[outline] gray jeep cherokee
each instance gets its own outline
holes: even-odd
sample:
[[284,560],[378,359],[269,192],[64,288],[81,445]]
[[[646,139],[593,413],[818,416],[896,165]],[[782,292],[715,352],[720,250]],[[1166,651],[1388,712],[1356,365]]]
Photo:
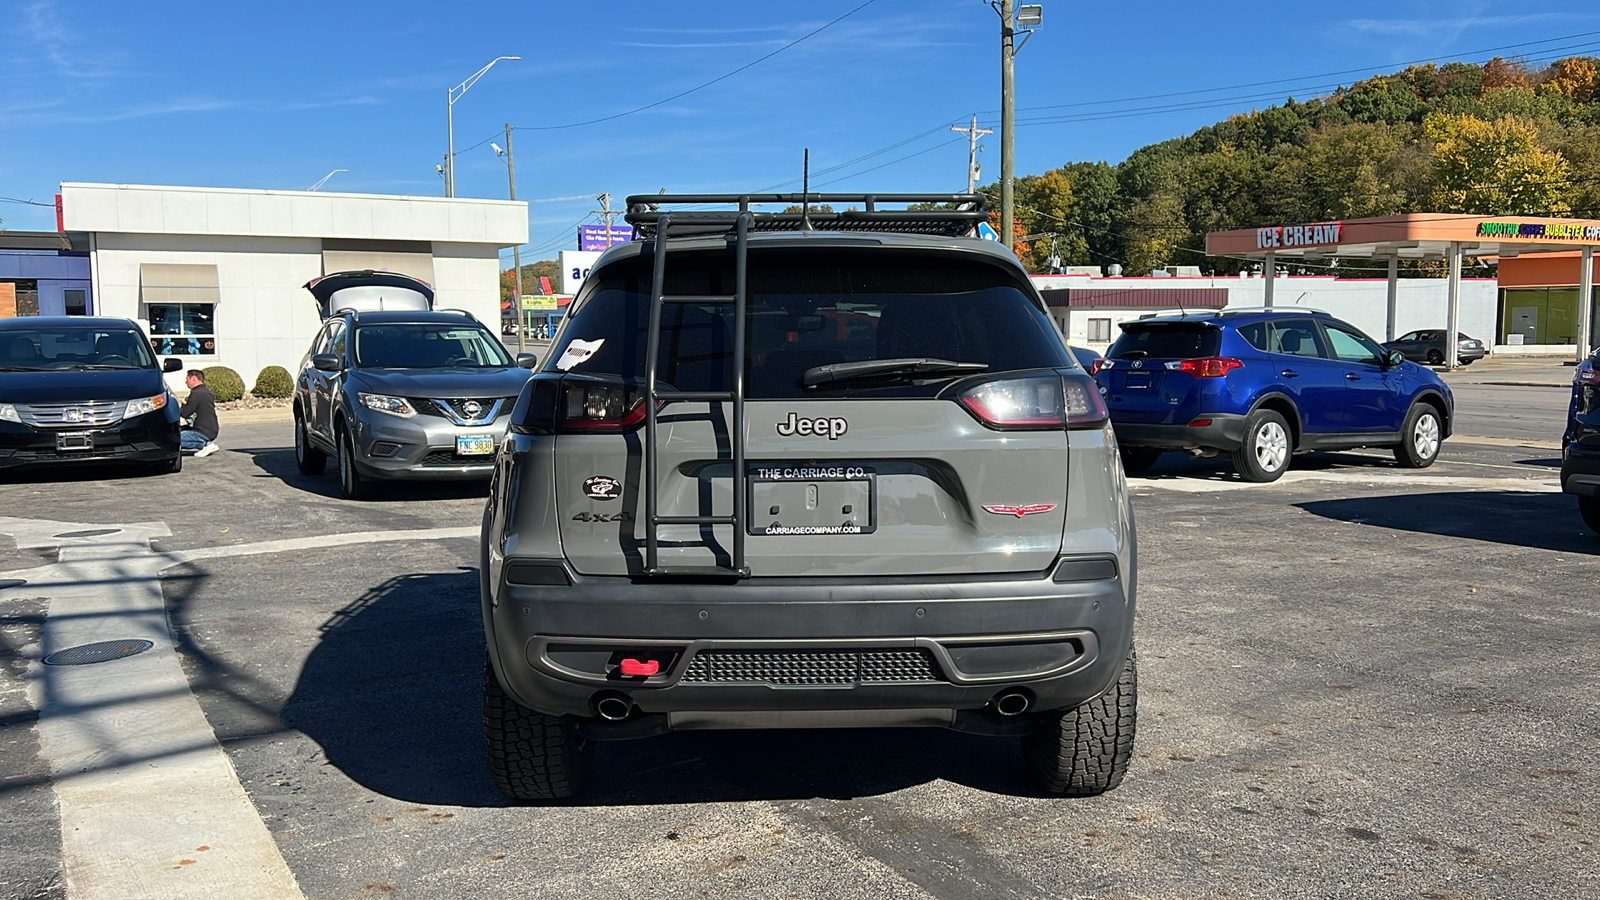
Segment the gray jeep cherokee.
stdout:
[[[516,799],[568,798],[585,785],[594,743],[687,729],[930,726],[1022,739],[1026,766],[1047,793],[1096,795],[1120,784],[1132,753],[1136,707],[1134,519],[1113,433],[1096,386],[1067,351],[1018,260],[1000,244],[965,236],[985,217],[981,195],[807,195],[646,195],[628,200],[641,239],[611,249],[593,266],[542,369],[520,393],[497,464],[483,526],[482,595],[487,644],[483,717],[489,765],[498,789]],[[801,204],[801,213],[753,212],[754,204]],[[862,206],[842,213],[809,212],[814,203]],[[936,210],[879,209],[913,203],[951,206]]]

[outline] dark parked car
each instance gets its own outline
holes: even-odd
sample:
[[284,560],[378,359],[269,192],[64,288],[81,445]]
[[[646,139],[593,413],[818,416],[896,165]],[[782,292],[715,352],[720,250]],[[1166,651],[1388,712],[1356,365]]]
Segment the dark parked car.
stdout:
[[1579,510],[1584,522],[1593,531],[1600,534],[1600,351],[1579,364],[1574,376],[1567,428],[1563,436],[1561,480],[1563,491],[1576,495]]
[[301,364],[293,402],[296,456],[300,472],[320,475],[330,455],[337,460],[343,497],[362,500],[372,492],[373,482],[383,479],[487,479],[494,470],[494,456],[505,435],[513,403],[537,361],[531,354],[514,361],[496,336],[465,311],[431,311],[433,291],[425,282],[398,273],[365,271],[332,274],[307,285],[327,313],[331,312]]
[[[804,214],[800,195],[760,197],[795,213],[740,211],[751,198],[655,195],[628,198],[642,239],[612,248],[590,270],[550,359],[519,396],[485,513],[481,572],[488,652],[483,717],[489,768],[500,790],[519,799],[566,798],[583,787],[597,741],[646,737],[677,729],[939,727],[1021,740],[1021,759],[1041,790],[1060,795],[1098,795],[1119,785],[1131,759],[1136,717],[1135,554],[1131,502],[1098,390],[1065,348],[1040,296],[1009,247],[965,235],[986,218],[981,195],[822,195],[848,212]],[[951,209],[875,210],[875,204],[919,202]]]
[[0,319],[0,468],[39,464],[98,462],[142,463],[161,473],[181,470],[178,403],[165,386],[162,372],[182,369],[181,360],[169,358],[159,366],[145,336],[134,322],[124,318],[76,317],[25,317]]
[[[1434,365],[1443,365],[1447,359],[1446,331],[1441,329],[1412,331],[1385,345],[1386,349],[1399,350],[1407,360]],[[1457,360],[1464,365],[1488,356],[1488,350],[1482,342],[1457,332]]]
[[1129,472],[1145,471],[1167,450],[1185,450],[1200,455],[1230,454],[1236,470],[1246,481],[1271,482],[1282,476],[1295,452],[1373,447],[1392,448],[1400,465],[1417,468],[1432,465],[1453,425],[1453,393],[1433,371],[1404,360],[1398,351],[1387,351],[1353,326],[1323,312],[1303,309],[1226,310],[1125,322],[1120,336],[1093,368],[1106,393],[1111,417]]

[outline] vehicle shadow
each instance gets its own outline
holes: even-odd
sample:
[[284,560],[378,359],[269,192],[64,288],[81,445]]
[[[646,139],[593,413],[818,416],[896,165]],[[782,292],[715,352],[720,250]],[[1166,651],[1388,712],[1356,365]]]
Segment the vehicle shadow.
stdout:
[[0,469],[0,485],[15,484],[45,484],[135,480],[157,477],[157,472],[153,466],[140,463],[90,463],[69,462],[25,467],[11,467]]
[[[275,478],[294,488],[329,498],[338,498],[340,494],[339,482],[333,462],[329,461],[323,475],[307,475],[299,471],[293,448],[273,447],[229,448],[235,452],[249,455],[260,472],[253,476],[259,478]],[[488,478],[463,481],[381,481],[368,502],[482,498],[487,495]]]
[[[423,805],[512,806],[492,785],[482,742],[481,697],[484,649],[476,570],[464,569],[453,573],[398,576],[376,586],[327,619],[281,712],[282,723],[318,741],[329,763],[366,788],[392,798]],[[631,741],[597,743],[594,776],[586,792],[570,804],[594,806],[815,798],[846,798],[886,793],[940,778],[996,793],[1031,796],[1016,739],[978,737],[939,730],[870,730],[694,732]]]
[[1587,554],[1600,554],[1600,538],[1584,526],[1572,497],[1557,493],[1471,491],[1428,493],[1314,501],[1294,505],[1318,516],[1371,526],[1492,542],[1515,546]]
[[[1213,457],[1195,457],[1183,452],[1169,452],[1161,455],[1155,465],[1143,473],[1128,476],[1133,482],[1179,478],[1198,479],[1244,483],[1233,467],[1229,456],[1225,454]],[[1314,451],[1295,455],[1290,462],[1289,471],[1326,471],[1342,469],[1400,469],[1398,464],[1388,452],[1381,456],[1370,453]]]

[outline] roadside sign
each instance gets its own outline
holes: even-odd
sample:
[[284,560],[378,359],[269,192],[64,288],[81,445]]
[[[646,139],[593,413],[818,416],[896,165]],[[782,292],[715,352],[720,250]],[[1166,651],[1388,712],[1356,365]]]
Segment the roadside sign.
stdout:
[[996,230],[986,222],[979,222],[976,227],[976,236],[982,239],[999,242],[1000,238]]

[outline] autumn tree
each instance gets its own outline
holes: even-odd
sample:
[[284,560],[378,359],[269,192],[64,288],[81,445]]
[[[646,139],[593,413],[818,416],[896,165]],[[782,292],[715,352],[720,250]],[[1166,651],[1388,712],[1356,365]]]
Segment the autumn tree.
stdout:
[[1569,210],[1563,195],[1570,167],[1564,158],[1540,145],[1536,124],[1510,115],[1491,122],[1468,116],[1435,113],[1424,119],[1423,131],[1434,144],[1434,204],[1440,211],[1494,215],[1563,215]]

